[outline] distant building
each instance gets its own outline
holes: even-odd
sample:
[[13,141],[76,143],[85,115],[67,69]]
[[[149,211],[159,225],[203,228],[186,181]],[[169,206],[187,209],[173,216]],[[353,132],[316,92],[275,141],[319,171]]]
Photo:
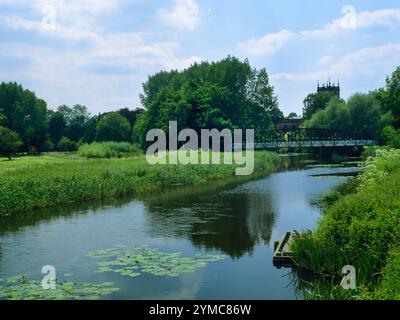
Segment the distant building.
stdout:
[[335,95],[340,99],[340,85],[338,81],[337,85],[334,84],[329,81],[327,83],[320,86],[319,82],[317,88],[317,93],[323,92],[327,92],[331,93]]
[[299,117],[295,118],[285,118],[276,123],[276,129],[279,131],[283,131],[294,130],[299,128],[303,122],[303,118]]

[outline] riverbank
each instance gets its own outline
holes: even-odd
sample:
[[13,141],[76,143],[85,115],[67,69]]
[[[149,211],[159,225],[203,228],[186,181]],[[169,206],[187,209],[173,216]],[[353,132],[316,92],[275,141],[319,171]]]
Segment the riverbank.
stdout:
[[345,290],[340,287],[337,282],[323,283],[319,285],[314,285],[306,296],[311,299],[400,299],[400,229],[400,150],[379,150],[376,157],[367,160],[364,173],[359,177],[340,187],[323,198],[324,215],[320,220],[314,233],[302,235],[300,239],[294,244],[294,258],[298,267],[320,274],[328,275],[338,279],[343,279],[342,268],[347,265],[353,265],[356,270],[356,290]]
[[[131,158],[121,159],[85,159],[72,154],[48,154],[43,156],[18,158],[12,161],[0,161],[0,215],[8,215],[34,209],[75,202],[116,197],[173,186],[184,186],[201,185],[217,181],[240,179],[244,178],[235,176],[235,169],[240,165],[150,165],[143,155]],[[255,152],[255,166],[254,173],[245,179],[249,179],[273,172],[277,168],[279,161],[278,155],[270,152]]]

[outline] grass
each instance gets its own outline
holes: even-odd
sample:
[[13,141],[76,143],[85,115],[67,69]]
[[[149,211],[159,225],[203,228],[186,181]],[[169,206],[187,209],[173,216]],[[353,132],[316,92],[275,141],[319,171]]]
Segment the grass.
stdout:
[[[114,159],[85,159],[72,154],[48,154],[43,156],[33,157],[22,157],[9,161],[0,161],[0,215],[8,215],[37,208],[82,201],[116,197],[172,186],[188,186],[206,184],[212,181],[238,179],[235,175],[236,165],[150,165],[143,155],[128,158]],[[273,172],[277,166],[279,159],[276,154],[265,152],[255,152],[255,171],[249,179],[258,175]]]
[[[318,273],[340,277],[342,267],[346,265],[353,265],[356,269],[358,291],[353,295],[341,295],[348,298],[357,297],[387,299],[400,296],[400,257],[397,252],[400,246],[400,150],[378,150],[376,158],[369,158],[365,166],[365,172],[346,186],[333,191],[325,200],[325,214],[319,221],[317,229],[314,233],[302,235],[294,245],[294,259],[299,267]],[[341,288],[333,286],[327,291],[327,296],[340,297]]]

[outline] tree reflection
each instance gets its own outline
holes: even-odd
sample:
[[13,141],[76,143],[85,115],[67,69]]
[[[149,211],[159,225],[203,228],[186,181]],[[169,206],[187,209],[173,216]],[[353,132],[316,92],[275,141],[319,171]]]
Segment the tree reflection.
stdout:
[[220,250],[233,258],[239,258],[246,254],[252,254],[254,247],[260,243],[269,244],[271,239],[272,230],[275,220],[271,195],[267,193],[261,193],[241,192],[224,187],[211,190],[209,185],[207,189],[188,190],[178,190],[160,197],[150,197],[144,200],[148,216],[148,228],[150,233],[159,235],[182,236],[188,237],[195,247]]

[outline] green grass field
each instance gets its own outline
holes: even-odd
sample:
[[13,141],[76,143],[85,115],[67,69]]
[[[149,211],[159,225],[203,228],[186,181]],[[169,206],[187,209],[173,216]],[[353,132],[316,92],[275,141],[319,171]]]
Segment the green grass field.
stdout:
[[[169,186],[187,186],[205,184],[211,181],[238,179],[235,175],[236,165],[150,165],[143,155],[124,158],[100,159],[90,159],[82,158],[75,154],[54,153],[35,156],[16,157],[11,161],[0,159],[0,215],[8,215],[32,209],[73,202],[122,196]],[[279,159],[276,154],[267,152],[255,152],[255,169],[253,175],[247,179],[274,171],[277,166]]]

